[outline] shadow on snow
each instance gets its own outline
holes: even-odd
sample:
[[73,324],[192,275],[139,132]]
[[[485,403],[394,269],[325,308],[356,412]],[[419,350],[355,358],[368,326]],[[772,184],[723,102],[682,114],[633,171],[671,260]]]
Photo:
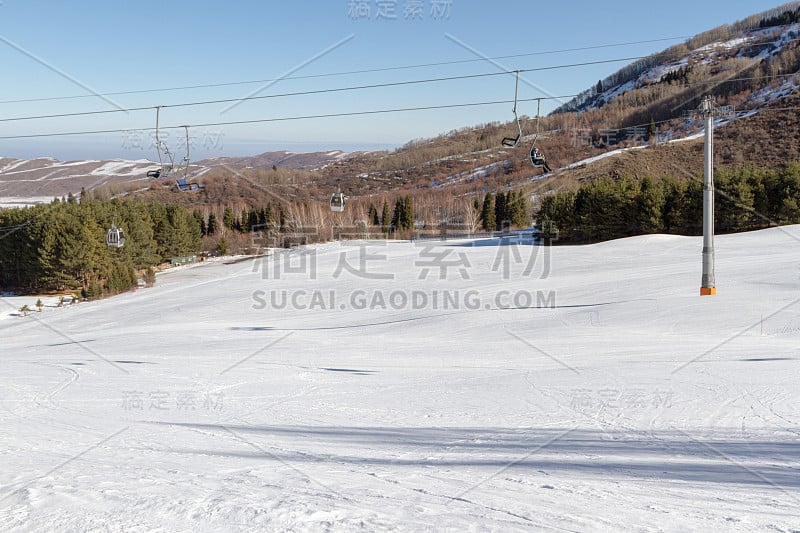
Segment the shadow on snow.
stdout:
[[[229,435],[231,431],[257,446],[262,438],[274,450],[275,439],[285,439],[280,452],[261,452],[250,449],[219,449],[173,450],[172,452],[295,463],[352,464],[407,467],[421,466],[446,468],[463,467],[541,471],[545,473],[570,473],[641,479],[645,481],[669,480],[686,482],[752,485],[781,490],[800,488],[800,439],[772,440],[745,437],[737,439],[700,433],[691,434],[678,431],[628,432],[580,430],[481,428],[397,428],[231,425],[150,422],[159,425],[209,431]],[[351,455],[307,451],[307,450],[349,450]],[[298,451],[286,450],[290,445]]]

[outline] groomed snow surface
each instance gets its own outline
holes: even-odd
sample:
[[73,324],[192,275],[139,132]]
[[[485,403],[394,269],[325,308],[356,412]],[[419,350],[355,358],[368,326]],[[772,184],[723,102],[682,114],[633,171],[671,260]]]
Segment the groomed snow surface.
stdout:
[[18,531],[800,531],[800,225],[717,238],[717,297],[699,297],[701,239],[653,235],[590,246],[546,248],[497,242],[414,242],[330,244],[249,261],[207,263],[159,275],[157,286],[106,300],[12,316],[22,298],[2,298],[0,388],[0,530]]

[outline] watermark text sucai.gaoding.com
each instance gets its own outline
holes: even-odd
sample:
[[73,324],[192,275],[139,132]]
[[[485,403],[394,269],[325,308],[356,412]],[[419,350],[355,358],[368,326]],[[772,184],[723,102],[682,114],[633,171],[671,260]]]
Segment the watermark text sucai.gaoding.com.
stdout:
[[476,289],[466,290],[407,290],[403,289],[387,290],[375,290],[357,289],[352,291],[326,290],[322,289],[312,290],[300,289],[296,290],[281,289],[277,290],[259,290],[252,293],[252,309],[257,310],[298,310],[341,311],[358,310],[465,311],[521,309],[532,308],[556,308],[556,291],[503,290],[488,294]]
[[[474,265],[468,253],[434,243],[414,242],[415,256],[404,258],[405,264],[398,269],[397,259],[388,257],[388,241],[356,241],[342,244],[342,248],[337,255],[337,263],[332,275],[333,280],[350,278],[371,281],[382,280],[395,281],[403,266],[414,272],[419,280],[444,280],[455,279],[466,281],[473,280],[475,275],[486,271],[483,266]],[[496,248],[488,272],[505,280],[527,278],[533,281],[548,279],[553,269],[551,247],[538,245],[516,246],[501,242]],[[297,279],[318,280],[321,274],[318,262],[319,250],[313,246],[284,249],[275,253],[265,255],[254,264],[254,271],[260,271],[263,280]],[[312,234],[303,233],[298,235],[304,238]]]

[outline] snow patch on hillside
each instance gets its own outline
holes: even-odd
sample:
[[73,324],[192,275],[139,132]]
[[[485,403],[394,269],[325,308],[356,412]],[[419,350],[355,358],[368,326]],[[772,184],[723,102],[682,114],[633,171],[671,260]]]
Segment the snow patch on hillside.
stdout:
[[654,66],[642,73],[635,79],[613,87],[607,87],[599,94],[588,92],[589,96],[584,96],[586,103],[580,107],[581,111],[596,109],[633,90],[660,82],[665,76],[681,68],[696,64],[709,65],[717,61],[722,54],[728,54],[738,49],[737,57],[750,58],[754,63],[776,56],[792,43],[800,39],[800,24],[793,24],[782,28],[768,28],[749,31],[744,36],[721,42],[711,43],[691,51],[688,56],[666,64]]
[[22,208],[40,204],[47,204],[53,201],[53,197],[29,197],[25,198],[21,197],[0,197],[0,209],[5,208]]

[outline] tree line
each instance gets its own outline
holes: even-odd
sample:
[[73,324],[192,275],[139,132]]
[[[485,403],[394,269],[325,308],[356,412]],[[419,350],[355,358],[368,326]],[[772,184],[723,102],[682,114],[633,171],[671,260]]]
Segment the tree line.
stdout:
[[[669,177],[659,180],[645,178],[641,180],[604,178],[584,185],[575,191],[561,191],[543,198],[537,213],[537,223],[547,235],[564,242],[595,242],[643,234],[663,233],[685,235],[702,235],[703,191],[702,178],[685,180]],[[715,232],[726,233],[755,230],[777,225],[800,224],[800,165],[795,163],[782,170],[769,170],[751,167],[721,169],[715,176]]]
[[523,228],[529,226],[531,221],[529,203],[522,190],[511,190],[507,192],[498,191],[493,194],[489,193],[485,194],[480,210],[480,220],[481,228],[486,231],[506,230],[513,226]]
[[[360,225],[375,227],[388,237],[408,238],[418,230],[438,226],[443,220],[475,231],[479,228],[490,231],[529,226],[531,219],[530,206],[525,194],[519,190],[486,192],[482,202],[476,195],[450,199],[450,203],[435,208],[423,202],[424,212],[415,213],[415,198],[410,195],[383,198],[376,204],[348,205],[348,212],[332,221],[324,217],[327,210],[318,205],[270,203],[262,207],[235,209],[229,206],[206,211],[153,201],[133,200],[101,200],[90,194],[81,195],[81,200],[71,195],[46,205],[0,210],[0,287],[23,292],[76,292],[89,299],[120,293],[135,287],[139,279],[154,280],[154,267],[173,258],[197,253],[204,249],[227,252],[229,245],[242,252],[256,242],[287,243],[282,237],[332,224],[332,233],[314,232],[303,243],[322,241],[335,237],[337,227]],[[112,226],[123,230],[126,237],[124,246],[117,249],[106,245],[106,233]],[[256,232],[279,239],[255,240],[251,234]]]
[[[100,200],[87,193],[80,202],[72,195],[46,205],[0,210],[0,287],[25,292],[79,292],[88,299],[120,293],[135,287],[140,277],[154,279],[154,267],[175,257],[195,254],[206,248],[227,252],[228,242],[244,242],[250,232],[293,233],[314,226],[321,227],[325,221],[311,219],[303,205],[269,204],[263,207],[235,211],[229,206],[221,209],[220,217],[214,210],[205,215],[200,209],[189,210],[180,206],[134,200]],[[396,198],[393,210],[389,208],[388,200],[384,200],[381,216],[372,216],[372,223],[381,227],[384,233],[404,234],[413,231],[415,225],[413,199],[410,195]],[[126,239],[122,248],[109,248],[106,243],[106,233],[113,226],[123,229]],[[325,240],[325,236],[319,233],[315,240]]]
[[794,24],[800,22],[800,7],[797,7],[793,10],[786,10],[771,16],[766,17],[760,21],[759,26],[761,28],[766,28]]
[[[197,220],[183,207],[133,201],[109,201],[93,200],[80,202],[72,199],[34,207],[0,210],[0,287],[31,292],[54,291],[80,291],[84,297],[92,298],[123,292],[137,285],[138,276],[153,277],[152,268],[170,258],[198,252],[201,248],[201,231]],[[123,229],[127,239],[123,248],[109,248],[106,244],[106,233],[113,225]]]

